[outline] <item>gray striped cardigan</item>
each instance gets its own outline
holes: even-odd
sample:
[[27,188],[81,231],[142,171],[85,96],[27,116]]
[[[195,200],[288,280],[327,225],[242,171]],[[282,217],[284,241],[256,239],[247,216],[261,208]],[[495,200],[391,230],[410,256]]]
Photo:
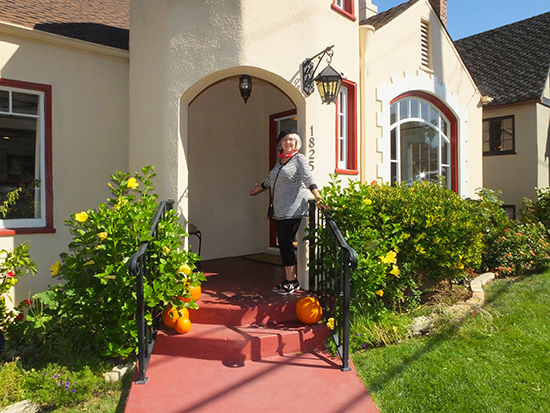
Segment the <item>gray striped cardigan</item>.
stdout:
[[[274,219],[280,220],[306,217],[308,214],[308,204],[309,192],[317,187],[305,156],[298,152],[283,165],[279,158],[276,164],[262,184],[262,188],[269,188],[273,195],[274,213]],[[277,172],[279,174],[276,183]],[[273,185],[275,186],[273,194]]]

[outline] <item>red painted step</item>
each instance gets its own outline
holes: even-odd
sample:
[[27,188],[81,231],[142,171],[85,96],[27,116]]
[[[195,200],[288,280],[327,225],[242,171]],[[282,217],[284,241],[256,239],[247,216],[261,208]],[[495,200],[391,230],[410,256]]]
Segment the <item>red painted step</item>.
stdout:
[[198,301],[199,309],[188,311],[192,326],[190,332],[181,336],[172,329],[165,328],[158,332],[154,347],[153,353],[159,355],[221,361],[229,364],[247,361],[257,361],[276,356],[308,352],[324,347],[325,340],[328,335],[328,328],[322,323],[310,326],[304,325],[297,320],[295,309],[298,300],[308,294],[302,290],[290,295],[281,295],[272,291],[273,286],[284,278],[284,268],[242,259],[221,259],[203,263],[207,281],[201,285],[202,293]]
[[196,310],[190,310],[190,318],[193,323],[230,325],[234,326],[263,325],[273,325],[296,320],[295,306],[297,301],[307,294],[304,292],[298,292],[292,295],[282,296],[273,292],[268,293],[266,296],[254,299],[246,299],[240,302],[234,298],[231,300],[224,300],[211,296],[207,290],[202,296],[198,303],[200,308]]
[[321,323],[309,326],[294,322],[283,325],[266,327],[238,326],[193,323],[190,333],[181,335],[170,329],[162,330],[158,332],[154,348],[154,354],[221,361],[228,363],[241,363],[248,360],[257,361],[272,357],[303,352],[309,352],[324,346],[325,339],[328,333],[327,327]]

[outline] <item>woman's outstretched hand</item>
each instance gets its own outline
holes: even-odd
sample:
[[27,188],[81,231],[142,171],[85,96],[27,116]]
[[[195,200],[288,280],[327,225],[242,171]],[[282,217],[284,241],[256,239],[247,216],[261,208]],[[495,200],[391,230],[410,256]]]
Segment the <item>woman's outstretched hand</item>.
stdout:
[[250,193],[251,196],[257,195],[259,193],[264,191],[264,188],[263,188],[256,183],[254,188]]

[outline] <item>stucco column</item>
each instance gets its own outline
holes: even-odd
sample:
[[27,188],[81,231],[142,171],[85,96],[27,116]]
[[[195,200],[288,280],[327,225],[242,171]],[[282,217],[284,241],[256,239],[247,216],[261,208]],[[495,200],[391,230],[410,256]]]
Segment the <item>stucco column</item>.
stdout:
[[365,183],[367,179],[365,175],[367,170],[366,164],[365,147],[365,142],[367,134],[366,116],[365,111],[368,106],[366,103],[367,95],[367,65],[366,58],[369,41],[375,31],[374,27],[370,25],[363,25],[359,27],[360,67],[360,91],[359,95],[360,119],[360,140],[359,144],[360,158],[360,181]]

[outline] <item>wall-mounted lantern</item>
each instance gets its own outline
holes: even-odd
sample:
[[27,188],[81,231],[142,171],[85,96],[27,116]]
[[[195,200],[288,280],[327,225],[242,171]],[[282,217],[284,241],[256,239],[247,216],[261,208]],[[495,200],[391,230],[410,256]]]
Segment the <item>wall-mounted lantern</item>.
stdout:
[[[339,93],[343,78],[335,69],[330,66],[333,54],[333,46],[326,47],[326,49],[312,57],[305,60],[302,65],[302,76],[304,93],[309,96],[314,92],[314,83],[316,84],[323,104],[324,103],[330,104],[335,102]],[[327,67],[324,69],[315,77],[315,73],[320,63],[325,55],[327,55]],[[317,65],[313,64],[315,59],[318,59]]]
[[250,97],[252,88],[252,80],[250,76],[248,75],[241,75],[239,79],[239,87],[240,93],[246,104],[249,97]]

